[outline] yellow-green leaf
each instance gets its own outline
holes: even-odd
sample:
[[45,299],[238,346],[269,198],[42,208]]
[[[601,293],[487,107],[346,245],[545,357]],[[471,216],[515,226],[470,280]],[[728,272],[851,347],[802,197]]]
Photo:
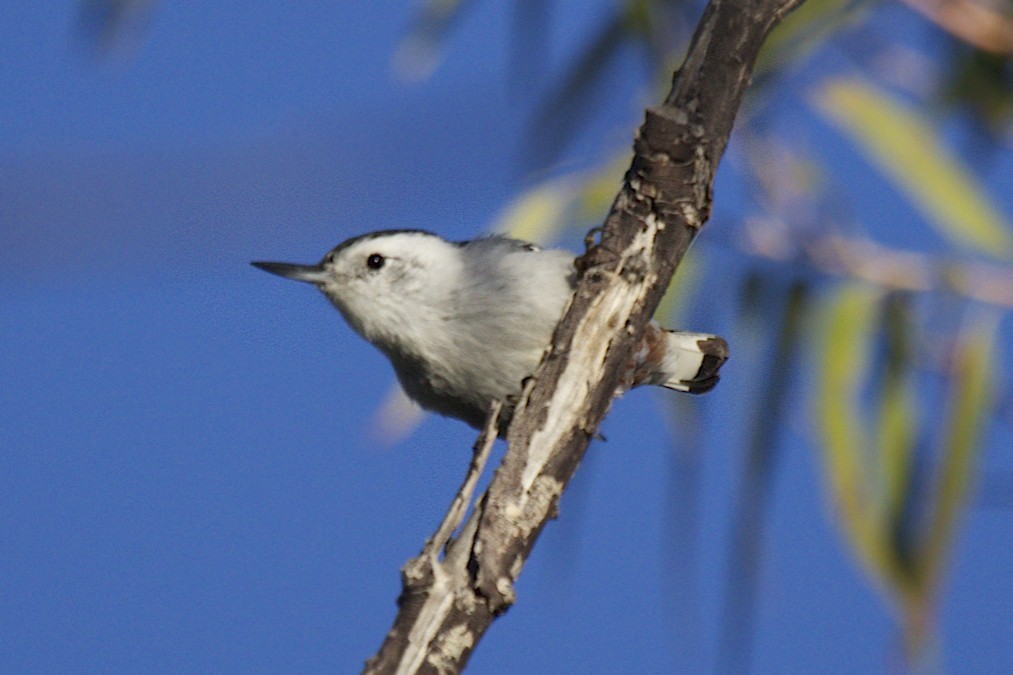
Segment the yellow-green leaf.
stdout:
[[948,428],[941,449],[941,463],[934,495],[935,510],[928,525],[921,559],[925,567],[925,577],[930,587],[935,585],[947,551],[956,519],[966,499],[973,470],[979,454],[981,437],[986,427],[998,365],[995,346],[999,318],[991,314],[981,318],[965,329],[956,348],[954,363],[954,380],[949,403]]
[[902,189],[931,225],[955,242],[1006,260],[1013,252],[1013,236],[1009,226],[977,183],[972,173],[940,144],[937,131],[919,114],[862,81],[851,79],[838,79],[827,82],[817,93],[815,99],[819,110],[857,143],[864,153]]
[[562,178],[543,183],[529,189],[512,201],[496,221],[492,228],[494,232],[507,234],[513,237],[527,241],[543,242],[548,240],[561,228],[565,214],[574,197],[571,178]]
[[908,491],[911,485],[911,463],[914,449],[916,417],[915,395],[908,377],[912,336],[912,326],[903,294],[895,294],[884,304],[883,321],[888,348],[879,403],[879,441],[877,453],[880,461],[881,485],[885,520],[895,522],[902,517]]
[[845,284],[830,302],[821,322],[823,330],[819,360],[818,390],[816,403],[818,430],[823,442],[825,466],[842,522],[860,557],[880,577],[890,576],[891,560],[875,510],[870,508],[872,497],[868,491],[870,484],[862,460],[870,439],[858,400],[861,384],[867,371],[870,338],[881,293],[861,284]]
[[861,388],[867,376],[870,359],[870,348],[882,299],[881,291],[859,283],[844,284],[830,301],[820,323],[823,333],[818,367],[817,422],[823,442],[826,470],[842,524],[858,557],[877,581],[903,602],[917,591],[916,583],[894,546],[893,532],[883,493],[882,464],[869,457],[873,436],[860,405]]
[[782,67],[787,63],[799,61],[836,31],[861,22],[868,13],[872,3],[857,3],[852,0],[823,0],[819,2],[805,2],[785,18],[770,35],[760,52],[754,73],[758,76]]
[[670,282],[654,316],[657,321],[665,326],[677,325],[681,323],[674,318],[678,312],[684,309],[686,299],[691,291],[696,285],[700,276],[700,266],[697,262],[699,252],[695,253],[691,249],[684,256]]
[[576,199],[577,212],[576,217],[582,220],[589,220],[599,222],[603,221],[622,184],[623,176],[630,165],[631,158],[629,151],[624,151],[586,179],[581,187]]

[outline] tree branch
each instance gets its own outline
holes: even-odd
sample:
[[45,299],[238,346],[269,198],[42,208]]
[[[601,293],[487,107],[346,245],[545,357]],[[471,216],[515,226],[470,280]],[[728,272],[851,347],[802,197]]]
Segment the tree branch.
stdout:
[[671,92],[661,105],[649,108],[634,141],[635,156],[602,229],[602,240],[578,260],[581,281],[536,375],[527,383],[507,434],[509,448],[486,493],[480,497],[462,531],[448,543],[442,562],[426,554],[405,565],[398,615],[379,652],[365,666],[369,673],[460,672],[487,627],[514,601],[514,583],[545,523],[556,515],[557,503],[610,405],[640,335],[658,305],[676,267],[711,212],[713,180],[760,49],[771,29],[803,0],[711,0],[702,16],[682,67],[674,74]]

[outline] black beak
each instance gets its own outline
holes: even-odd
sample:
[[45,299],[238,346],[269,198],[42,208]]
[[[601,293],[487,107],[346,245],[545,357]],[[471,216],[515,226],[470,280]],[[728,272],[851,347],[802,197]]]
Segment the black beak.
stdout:
[[282,277],[288,279],[310,283],[319,284],[323,283],[330,277],[322,265],[304,265],[274,262],[251,262],[253,266],[265,271]]

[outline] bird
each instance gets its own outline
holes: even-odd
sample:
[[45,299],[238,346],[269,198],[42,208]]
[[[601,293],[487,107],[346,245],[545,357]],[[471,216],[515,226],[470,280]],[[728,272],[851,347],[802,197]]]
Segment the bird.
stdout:
[[[494,235],[454,243],[426,230],[393,229],[366,233],[346,240],[328,252],[318,264],[252,262],[255,267],[283,278],[313,284],[338,310],[352,329],[386,355],[404,392],[421,407],[481,429],[493,400],[503,402],[498,428],[503,436],[524,381],[534,372],[573,293],[577,278],[574,253],[560,249],[545,249],[526,241]],[[622,390],[648,384],[697,395],[711,390],[719,381],[719,370],[729,355],[726,340],[711,334],[667,330],[651,320],[623,376]]]

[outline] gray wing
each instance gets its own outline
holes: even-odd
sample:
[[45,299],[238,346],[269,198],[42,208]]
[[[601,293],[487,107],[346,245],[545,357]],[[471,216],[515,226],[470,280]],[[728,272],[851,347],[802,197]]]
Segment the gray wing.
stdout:
[[520,392],[521,381],[532,372],[551,338],[551,334],[571,296],[576,275],[571,252],[555,249],[543,250],[527,242],[501,237],[488,237],[463,244],[467,283],[463,284],[454,319],[461,324],[454,332],[458,340],[457,347],[478,358],[469,359],[467,380],[490,385],[481,395],[482,399]]
[[576,271],[573,265],[575,257],[572,252],[560,249],[544,249],[533,243],[500,235],[492,235],[458,243],[464,250],[466,263],[470,273],[481,276],[493,269],[515,282],[517,292],[522,288],[533,290],[531,282],[536,286],[543,285],[558,286],[555,282],[563,279],[571,291],[576,285]]

